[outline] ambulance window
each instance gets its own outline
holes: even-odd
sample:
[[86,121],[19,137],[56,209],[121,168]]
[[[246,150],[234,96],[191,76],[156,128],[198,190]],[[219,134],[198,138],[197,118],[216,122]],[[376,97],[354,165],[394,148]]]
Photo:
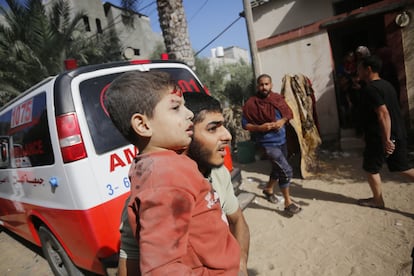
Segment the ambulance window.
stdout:
[[170,74],[172,79],[175,80],[180,87],[183,92],[201,92],[205,93],[205,92],[199,81],[195,79],[194,75],[190,73],[190,71],[184,69],[176,68],[160,68],[155,70],[166,72]]
[[[86,80],[81,83],[79,88],[82,101],[89,130],[91,134],[92,140],[97,154],[102,154],[114,149],[130,144],[120,133],[113,124],[103,105],[103,100],[105,92],[111,82],[122,73],[102,76]],[[201,85],[188,70],[179,68],[158,68],[153,70],[168,72],[184,92],[205,92]]]
[[114,149],[127,145],[129,143],[115,127],[103,107],[103,97],[104,93],[111,82],[114,79],[121,74],[111,74],[86,80],[81,83],[79,88],[86,119],[93,143],[97,154],[102,154]]
[[41,93],[15,106],[10,110],[0,116],[0,135],[4,143],[7,147],[10,159],[9,166],[18,168],[23,167],[31,167],[54,164],[54,160],[47,118],[46,99],[46,93]]

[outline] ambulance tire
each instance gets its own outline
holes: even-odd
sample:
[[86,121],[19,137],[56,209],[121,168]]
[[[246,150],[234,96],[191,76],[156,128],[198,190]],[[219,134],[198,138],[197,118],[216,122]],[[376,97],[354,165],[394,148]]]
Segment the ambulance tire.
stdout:
[[40,226],[38,231],[41,242],[42,249],[44,256],[47,260],[55,276],[78,276],[85,275],[74,265],[62,246],[50,231],[44,226]]

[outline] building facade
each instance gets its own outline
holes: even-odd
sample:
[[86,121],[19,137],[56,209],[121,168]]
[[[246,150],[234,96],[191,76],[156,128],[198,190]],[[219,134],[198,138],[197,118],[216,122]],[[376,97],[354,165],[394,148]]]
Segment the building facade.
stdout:
[[[163,43],[163,39],[162,35],[152,31],[149,17],[145,15],[137,13],[133,13],[133,26],[128,25],[128,19],[122,8],[114,5],[108,2],[103,3],[99,0],[77,1],[79,0],[68,0],[73,13],[82,11],[87,14],[83,19],[83,26],[87,34],[93,35],[101,33],[109,29],[115,31],[120,41],[121,47],[120,51],[125,59],[148,59],[152,54],[158,45]],[[47,0],[42,2],[46,6],[55,0]]]
[[249,53],[247,50],[236,46],[231,46],[224,48],[225,47],[220,47],[212,48],[211,51],[211,56],[208,58],[210,66],[210,69],[213,70],[218,67],[227,64],[233,64],[237,63],[241,61],[247,64],[250,64]]
[[[257,53],[254,59],[256,71],[270,74],[274,80],[274,84],[276,91],[285,74],[305,74],[312,82],[316,99],[316,107],[320,125],[321,136],[325,140],[337,139],[340,134],[341,127],[338,114],[338,83],[336,79],[338,67],[342,64],[345,53],[355,50],[360,45],[367,46],[374,55],[380,49],[388,49],[391,54],[390,58],[397,70],[400,93],[399,97],[402,110],[408,128],[414,128],[414,82],[413,78],[414,58],[414,29],[409,21],[414,13],[414,1],[382,0],[349,1],[343,0],[315,0],[311,1],[303,0],[259,0],[250,2],[252,18],[247,23],[253,31]],[[403,15],[408,15],[408,22],[401,19]]]
[[159,44],[163,44],[163,38],[161,34],[155,33],[151,30],[150,20],[148,16],[141,14],[133,14],[133,26],[129,26],[121,8],[107,2],[104,5],[105,14],[109,27],[114,30],[120,40],[122,47],[122,53],[126,59],[145,59],[149,58]]

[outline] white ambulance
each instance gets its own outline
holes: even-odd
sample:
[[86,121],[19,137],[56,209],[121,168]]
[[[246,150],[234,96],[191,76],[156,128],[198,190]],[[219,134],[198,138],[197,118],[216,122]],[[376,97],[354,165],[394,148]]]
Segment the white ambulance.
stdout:
[[169,61],[140,61],[111,63],[78,68],[47,79],[36,85],[2,108],[0,114],[0,226],[6,228],[27,240],[41,247],[55,275],[80,275],[93,273],[105,275],[110,262],[116,259],[119,247],[119,227],[121,210],[130,188],[130,184],[127,175],[130,164],[137,152],[121,135],[113,125],[103,105],[105,92],[112,80],[124,72],[136,70],[142,71],[159,70],[170,73],[184,92],[194,92],[207,93],[195,75],[185,64]]

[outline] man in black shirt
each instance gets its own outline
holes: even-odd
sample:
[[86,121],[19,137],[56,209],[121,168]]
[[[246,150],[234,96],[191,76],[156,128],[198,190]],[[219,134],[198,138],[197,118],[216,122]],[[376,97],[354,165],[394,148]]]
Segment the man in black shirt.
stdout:
[[379,73],[381,69],[382,62],[378,57],[370,56],[363,59],[358,66],[358,75],[360,79],[365,81],[367,85],[363,92],[362,103],[362,114],[361,118],[363,125],[365,137],[365,147],[363,159],[363,169],[368,173],[368,181],[374,197],[358,200],[358,203],[363,206],[379,208],[384,208],[384,203],[381,186],[381,178],[379,173],[383,163],[387,163],[388,167],[391,172],[399,172],[405,175],[414,182],[414,169],[409,167],[407,152],[407,136],[399,106],[397,95],[392,85],[388,82],[380,78]]

